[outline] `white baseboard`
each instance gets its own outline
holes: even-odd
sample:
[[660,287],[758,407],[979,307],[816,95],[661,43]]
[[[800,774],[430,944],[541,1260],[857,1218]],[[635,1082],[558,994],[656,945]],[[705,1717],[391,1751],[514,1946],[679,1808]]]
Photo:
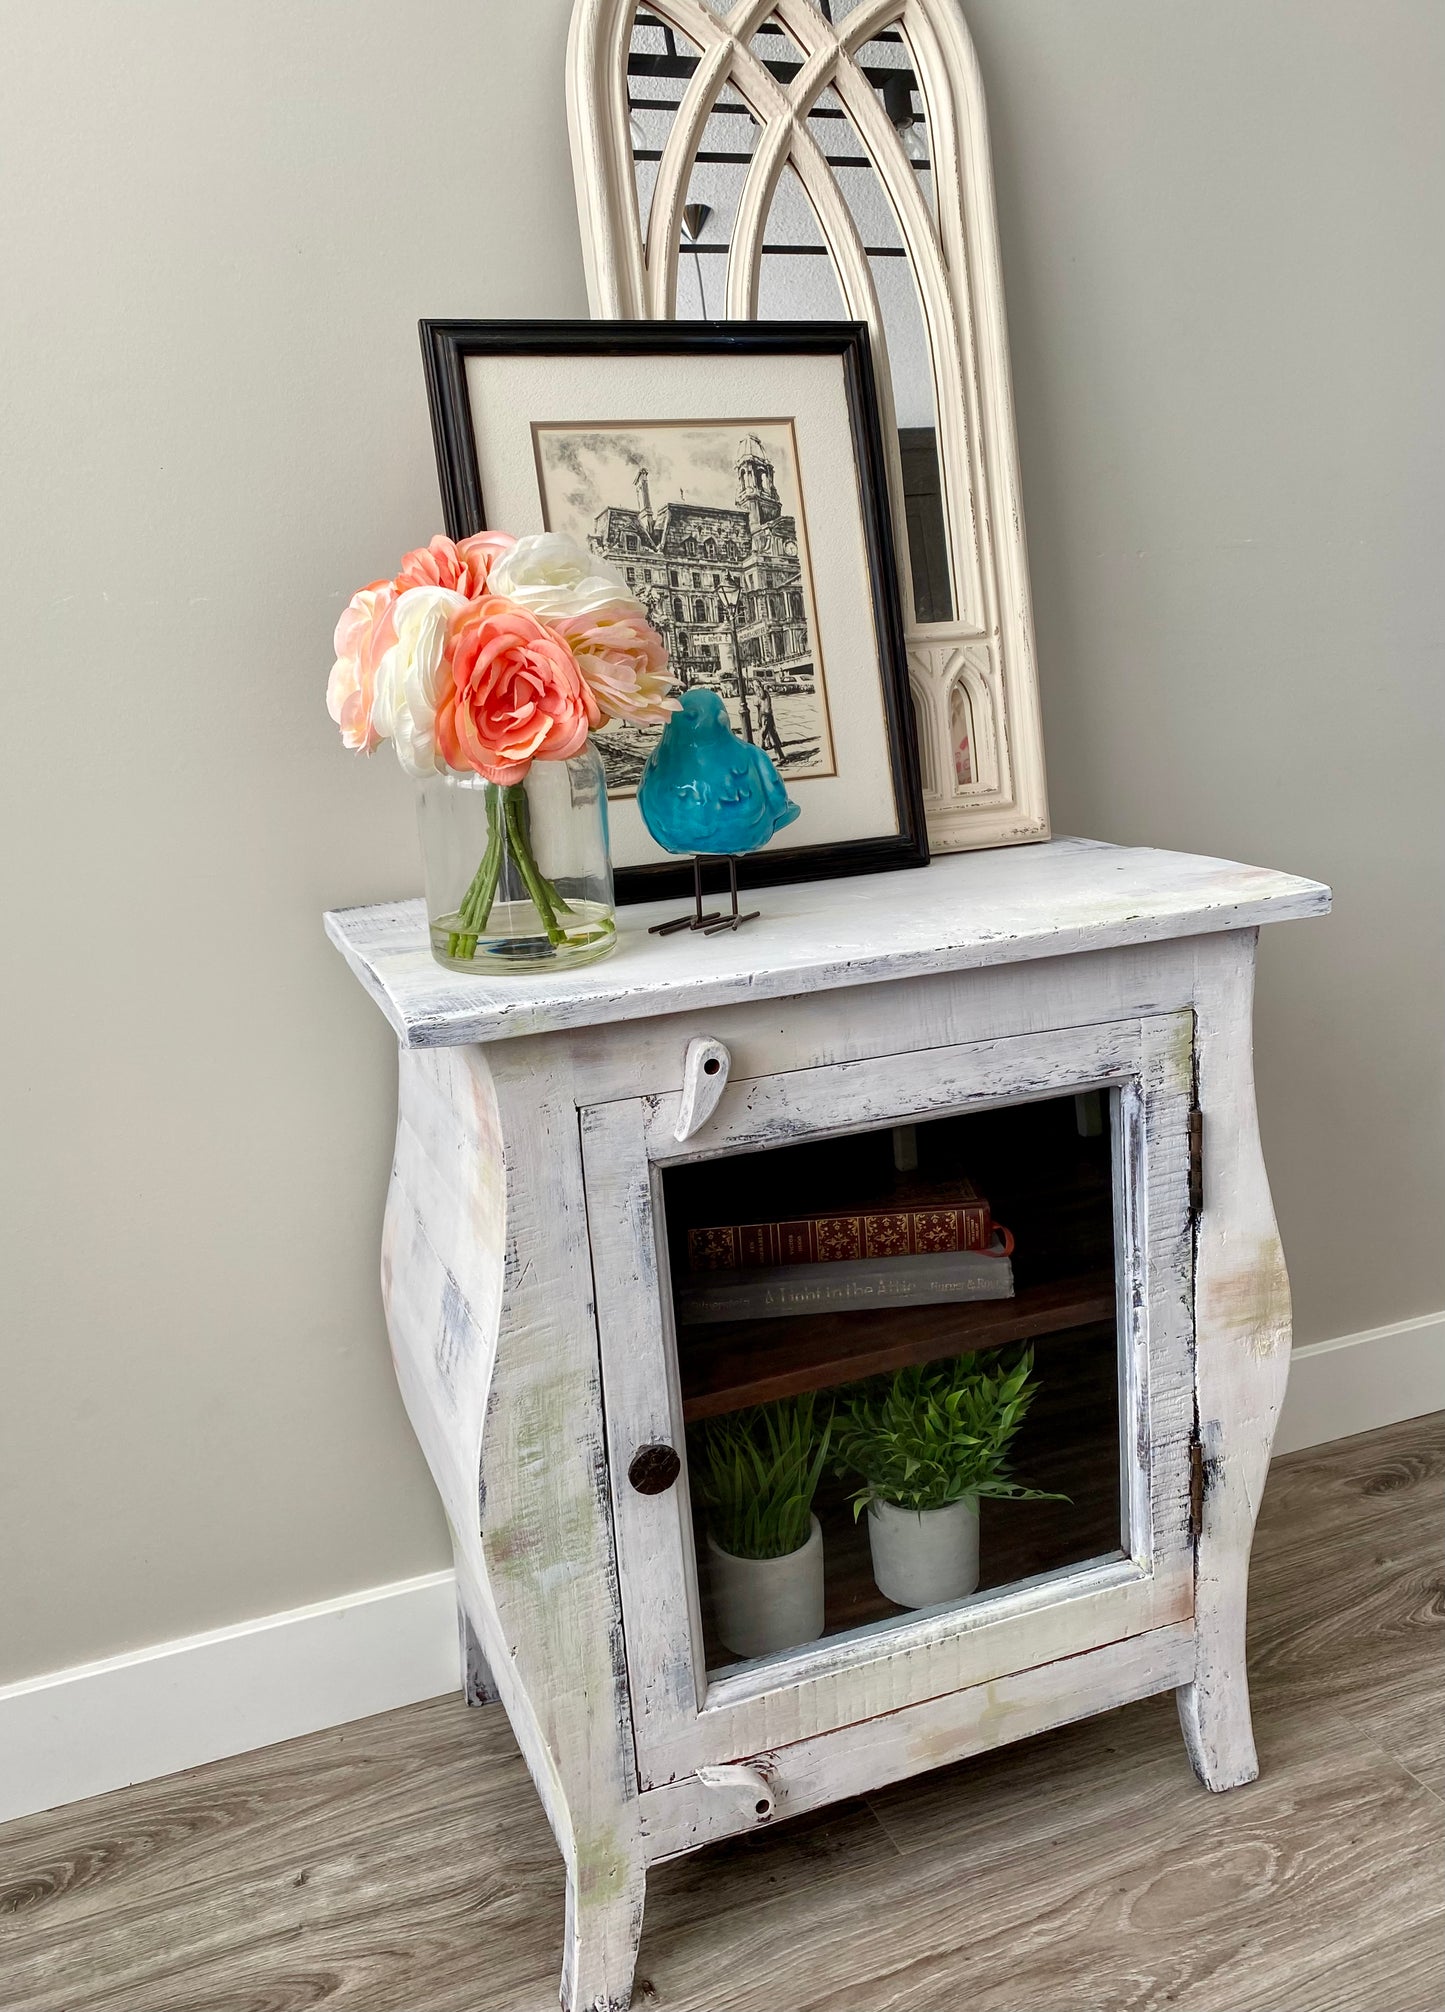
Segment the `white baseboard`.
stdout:
[[[439,1572],[0,1687],[0,1822],[453,1691],[460,1682],[453,1576]],[[1289,1452],[1445,1408],[1445,1312],[1296,1349],[1275,1452]]]
[[1274,1446],[1276,1456],[1445,1409],[1445,1311],[1346,1336],[1298,1347],[1293,1351],[1288,1388]]
[[394,1583],[0,1687],[0,1822],[457,1690],[460,1682],[455,1583],[449,1570]]

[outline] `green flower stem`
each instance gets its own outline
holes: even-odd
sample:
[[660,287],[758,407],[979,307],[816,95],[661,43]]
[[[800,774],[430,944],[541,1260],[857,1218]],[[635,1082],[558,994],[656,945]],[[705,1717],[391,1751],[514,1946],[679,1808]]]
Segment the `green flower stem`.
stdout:
[[474,958],[479,937],[485,932],[497,895],[509,850],[551,945],[559,946],[568,940],[557,915],[571,915],[575,912],[539,867],[532,846],[529,809],[523,784],[489,788],[486,800],[488,840],[484,856],[458,907],[458,919],[463,927],[448,934],[447,955],[467,962]]
[[[523,837],[525,851],[535,864],[535,854],[532,849],[530,803],[524,790],[518,789],[518,821]],[[554,881],[539,872],[539,877],[547,890],[552,907],[557,914],[571,915],[575,912],[559,891]]]
[[501,829],[499,792],[490,790],[486,800],[488,843],[483,858],[459,906],[459,918],[466,926],[466,931],[452,932],[448,938],[448,956],[468,960],[474,958],[478,934],[484,929],[494,903],[504,861],[504,848]]
[[552,946],[557,947],[566,941],[565,933],[558,922],[552,899],[552,891],[533,857],[524,820],[523,785],[515,784],[505,789],[504,817],[507,833],[518,868]]

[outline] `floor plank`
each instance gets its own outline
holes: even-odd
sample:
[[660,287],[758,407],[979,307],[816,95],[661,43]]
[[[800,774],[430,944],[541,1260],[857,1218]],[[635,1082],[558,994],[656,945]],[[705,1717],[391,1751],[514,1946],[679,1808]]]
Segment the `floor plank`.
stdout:
[[[1047,1780],[1036,1780],[1024,1798],[958,1782],[949,1822],[870,1887],[867,1915],[831,1888],[750,1924],[753,1959],[772,1970],[779,2002],[803,2012],[838,2012],[862,2004],[877,2012],[924,2012],[961,2003],[982,2012],[1029,2012],[1040,2006],[1246,2008],[1259,2012],[1289,2003],[1286,1988],[1300,1955],[1341,1961],[1379,1928],[1383,1907],[1401,1937],[1438,1910],[1445,1837],[1440,1805],[1393,1761],[1377,1752],[1352,1757],[1338,1733],[1322,1755],[1303,1737],[1288,1756],[1277,1752],[1270,1779],[1226,1798],[1179,1791],[1177,1772],[1162,1756],[1117,1772],[1103,1756],[1056,1746],[1054,1760],[1081,1769],[1061,1822],[1052,1824]],[[706,1947],[697,1936],[654,1955],[652,1975],[668,1989],[663,2002],[737,2009],[759,2003],[750,1991],[706,1986],[730,1975],[726,1960],[741,1953],[719,1923]],[[1118,1734],[1130,1736],[1130,1715],[1119,1714]],[[826,1966],[802,1951],[828,1950]]]
[[1442,1952],[1445,1948],[1445,1912],[1444,1908],[1418,1925],[1404,1941],[1393,1926],[1352,1950],[1347,1956],[1318,1965],[1307,1958],[1279,1996],[1279,2012],[1363,2012],[1363,2008],[1389,2007],[1391,2012],[1440,2012],[1442,2001]]
[[1267,1490],[1251,1573],[1250,1662],[1252,1691],[1275,1715],[1324,1709],[1358,1715],[1371,1737],[1415,1773],[1445,1764],[1445,1685],[1445,1413],[1299,1454],[1278,1463]]
[[[1270,1476],[1252,1580],[1251,1663],[1262,1780],[1226,1797],[1209,1797],[1188,1775],[1171,1700],[1154,1699],[656,1870],[651,1883],[637,2002],[661,2012],[1113,2012],[1436,2012],[1445,2001],[1445,1585],[1439,1549],[1445,1498],[1445,1420],[1436,1418],[1289,1457]],[[23,2012],[541,2012],[554,2006],[561,1934],[561,1866],[502,1714],[445,1699],[0,1827],[0,2006]]]

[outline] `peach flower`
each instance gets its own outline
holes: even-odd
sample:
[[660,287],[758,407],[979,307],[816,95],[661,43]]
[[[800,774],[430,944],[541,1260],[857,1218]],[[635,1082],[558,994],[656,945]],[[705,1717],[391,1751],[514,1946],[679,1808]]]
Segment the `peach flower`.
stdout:
[[474,599],[486,590],[492,567],[512,551],[516,541],[509,533],[483,532],[456,543],[441,534],[433,537],[428,546],[406,553],[393,583],[399,593],[415,587],[439,587],[461,593],[466,599]]
[[635,602],[617,600],[592,610],[554,621],[551,625],[569,646],[603,716],[643,724],[662,724],[681,702],[672,693],[675,682],[669,671],[666,648],[660,635],[649,625]]
[[390,582],[375,582],[354,595],[338,621],[334,634],[335,661],[328,681],[327,704],[331,717],[340,726],[344,746],[370,754],[383,738],[373,722],[377,673],[382,657],[395,639],[394,612],[397,594]]
[[505,785],[522,781],[533,759],[564,759],[578,753],[602,716],[569,648],[556,633],[524,609],[496,596],[473,602],[453,622],[447,642],[453,681],[441,698],[436,717],[436,741],[443,758],[452,769],[472,769],[493,783]]
[[500,531],[485,531],[459,541],[456,552],[466,561],[473,583],[469,598],[475,598],[489,589],[491,570],[510,554],[518,541],[512,534]]

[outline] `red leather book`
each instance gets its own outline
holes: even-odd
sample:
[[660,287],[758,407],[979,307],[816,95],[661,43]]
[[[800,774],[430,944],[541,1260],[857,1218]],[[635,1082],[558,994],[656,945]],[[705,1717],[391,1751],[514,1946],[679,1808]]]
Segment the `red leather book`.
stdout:
[[[996,1232],[988,1202],[967,1181],[957,1180],[927,1194],[903,1191],[858,1208],[776,1220],[691,1227],[687,1232],[688,1264],[691,1271],[752,1270],[769,1266],[857,1261],[868,1259],[990,1249]],[[1007,1250],[1012,1250],[1012,1237],[1000,1229]]]

